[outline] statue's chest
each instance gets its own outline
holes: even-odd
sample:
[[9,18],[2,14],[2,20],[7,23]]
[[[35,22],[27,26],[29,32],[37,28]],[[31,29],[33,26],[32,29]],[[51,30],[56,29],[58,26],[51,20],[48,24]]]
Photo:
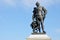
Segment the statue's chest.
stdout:
[[42,16],[42,7],[38,7],[38,15],[41,16]]
[[42,11],[42,7],[38,7],[38,11]]

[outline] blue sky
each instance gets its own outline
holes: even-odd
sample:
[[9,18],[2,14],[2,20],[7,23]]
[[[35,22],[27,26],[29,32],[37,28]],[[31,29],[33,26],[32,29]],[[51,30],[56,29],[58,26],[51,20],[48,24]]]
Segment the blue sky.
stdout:
[[[31,36],[32,30],[30,26],[31,22],[32,22],[32,18],[30,17],[32,17],[32,13],[33,7],[34,7],[37,0],[0,0],[0,40],[26,40],[26,39],[30,34]],[[48,13],[47,12],[46,18],[44,23],[45,27],[45,31],[47,32],[47,36],[48,34],[52,39],[53,40],[60,40],[60,0],[38,0],[41,4],[43,6],[47,9]]]

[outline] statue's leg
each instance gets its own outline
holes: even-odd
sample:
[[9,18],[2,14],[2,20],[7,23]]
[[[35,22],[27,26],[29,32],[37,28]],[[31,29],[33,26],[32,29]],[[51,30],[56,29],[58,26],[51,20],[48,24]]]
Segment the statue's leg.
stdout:
[[40,20],[38,23],[38,28],[39,32],[41,32],[40,29]]
[[40,29],[40,24],[38,30],[39,28],[39,32],[41,32]]
[[40,29],[40,22],[38,18],[36,19],[38,26],[37,25],[39,32],[41,32]]
[[41,25],[43,33],[47,33],[44,31],[44,24],[42,19],[41,21]]
[[33,34],[35,32],[34,28],[33,30]]
[[42,31],[44,31],[44,25],[42,19],[41,22]]

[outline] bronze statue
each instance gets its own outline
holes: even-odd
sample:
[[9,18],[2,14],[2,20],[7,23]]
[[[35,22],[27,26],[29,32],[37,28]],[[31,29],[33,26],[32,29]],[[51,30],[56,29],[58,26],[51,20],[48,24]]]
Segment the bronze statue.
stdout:
[[41,29],[42,27],[42,32],[45,33],[46,33],[44,30],[44,20],[47,13],[47,11],[44,7],[40,6],[39,2],[36,2],[36,7],[34,7],[32,19],[33,19],[33,21],[31,25],[32,29],[33,29],[33,33],[41,33]]

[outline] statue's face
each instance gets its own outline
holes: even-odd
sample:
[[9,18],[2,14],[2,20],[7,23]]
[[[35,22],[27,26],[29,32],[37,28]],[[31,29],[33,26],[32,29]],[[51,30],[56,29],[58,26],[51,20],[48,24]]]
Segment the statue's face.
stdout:
[[37,2],[36,5],[38,8],[40,4]]

